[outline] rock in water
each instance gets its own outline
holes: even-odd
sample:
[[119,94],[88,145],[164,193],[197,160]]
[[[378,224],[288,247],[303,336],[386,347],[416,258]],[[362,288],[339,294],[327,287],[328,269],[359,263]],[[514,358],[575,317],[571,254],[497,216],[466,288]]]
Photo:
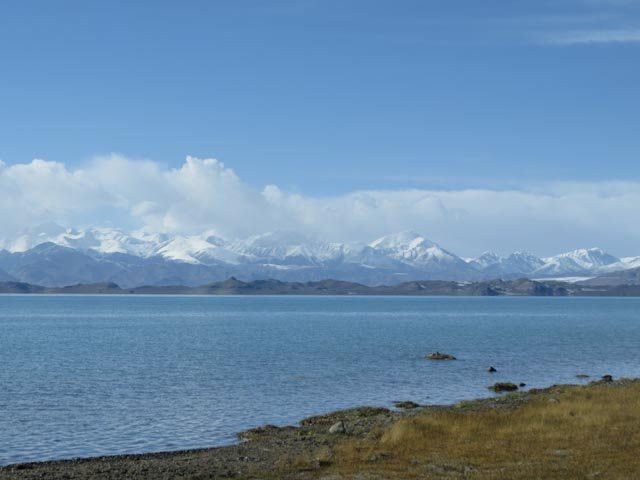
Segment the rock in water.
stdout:
[[344,422],[343,421],[339,421],[332,425],[329,429],[329,433],[334,434],[342,434],[346,433],[346,426]]
[[576,378],[580,379],[584,379],[589,378],[589,375],[585,374],[578,374],[577,373]]
[[412,401],[397,401],[395,402],[394,403],[395,407],[405,409],[412,409],[420,407],[420,405],[419,404]]
[[494,373],[498,371],[492,366],[487,370],[490,373]]
[[519,386],[515,384],[510,382],[498,382],[488,388],[496,392],[513,391],[517,390]]
[[450,354],[444,353],[442,353],[437,351],[427,355],[425,358],[431,360],[456,360],[456,357]]

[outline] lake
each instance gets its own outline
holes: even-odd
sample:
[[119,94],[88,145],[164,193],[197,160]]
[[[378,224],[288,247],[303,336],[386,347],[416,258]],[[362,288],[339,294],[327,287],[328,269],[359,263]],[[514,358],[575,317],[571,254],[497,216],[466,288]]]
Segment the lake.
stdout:
[[[266,423],[290,425],[307,416],[359,405],[391,406],[395,399],[435,405],[491,395],[486,387],[496,381],[526,382],[527,387],[541,387],[556,383],[579,383],[576,374],[640,377],[640,298],[449,297],[109,296],[8,296],[0,296],[0,465],[26,461],[169,450],[222,445],[235,441],[237,432]],[[426,361],[423,355],[436,350],[455,354],[459,360],[446,362]],[[497,374],[486,373],[489,366],[497,367]]]

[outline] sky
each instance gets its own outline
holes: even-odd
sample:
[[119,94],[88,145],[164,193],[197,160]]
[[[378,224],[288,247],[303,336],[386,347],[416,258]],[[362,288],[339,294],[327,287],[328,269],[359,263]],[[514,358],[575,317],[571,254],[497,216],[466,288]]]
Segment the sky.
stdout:
[[544,256],[580,247],[600,246],[617,255],[640,255],[640,7],[640,0],[565,0],[520,2],[490,1],[363,0],[109,1],[3,1],[0,16],[0,236],[13,236],[46,220],[77,227],[100,225],[181,233],[212,229],[227,237],[241,237],[270,230],[289,229],[336,241],[368,241],[394,231],[414,229],[460,255],[525,250]]

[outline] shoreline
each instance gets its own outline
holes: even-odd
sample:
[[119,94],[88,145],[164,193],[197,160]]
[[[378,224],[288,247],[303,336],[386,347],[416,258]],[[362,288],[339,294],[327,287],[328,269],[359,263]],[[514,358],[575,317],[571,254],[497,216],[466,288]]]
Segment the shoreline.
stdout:
[[[471,413],[492,410],[515,409],[539,397],[567,389],[584,389],[590,386],[614,387],[640,383],[640,379],[620,379],[612,381],[598,380],[583,384],[563,384],[514,392],[444,405],[424,405],[407,409],[363,406],[305,418],[295,426],[281,426],[265,425],[238,433],[238,442],[225,446],[143,453],[135,453],[8,464],[0,467],[0,480],[45,478],[50,479],[112,479],[121,478],[142,479],[205,478],[316,478],[316,474],[330,465],[330,452],[346,441],[369,438],[401,420],[431,412],[458,412]],[[345,432],[333,433],[328,430],[341,421]]]
[[8,281],[0,282],[0,294],[10,294],[29,295],[39,294],[112,295],[202,295],[207,296],[230,295],[245,296],[249,295],[264,296],[282,295],[293,296],[445,296],[457,297],[466,296],[489,297],[510,296],[535,297],[640,297],[640,285],[617,284],[613,285],[586,285],[550,280],[533,280],[525,278],[505,280],[499,279],[462,282],[457,281],[431,280],[407,281],[392,285],[366,285],[355,282],[328,279],[304,282],[287,282],[271,279],[244,282],[233,278],[198,286],[173,285],[169,286],[152,286],[122,287],[112,282],[70,285],[63,287],[48,287],[22,282]]

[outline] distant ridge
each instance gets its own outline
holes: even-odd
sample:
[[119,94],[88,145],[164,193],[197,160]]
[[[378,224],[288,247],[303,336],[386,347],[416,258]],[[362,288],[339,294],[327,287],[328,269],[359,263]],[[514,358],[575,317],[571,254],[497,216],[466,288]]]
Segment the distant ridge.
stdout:
[[19,282],[0,282],[0,294],[69,294],[190,295],[363,295],[432,296],[640,296],[640,285],[593,286],[554,281],[544,282],[525,279],[470,282],[435,281],[431,280],[407,282],[392,286],[368,286],[356,283],[329,279],[315,282],[284,282],[273,279],[244,282],[232,277],[226,280],[195,287],[181,286],[145,286],[129,288],[122,288],[113,283],[80,284],[63,287],[46,287]]

